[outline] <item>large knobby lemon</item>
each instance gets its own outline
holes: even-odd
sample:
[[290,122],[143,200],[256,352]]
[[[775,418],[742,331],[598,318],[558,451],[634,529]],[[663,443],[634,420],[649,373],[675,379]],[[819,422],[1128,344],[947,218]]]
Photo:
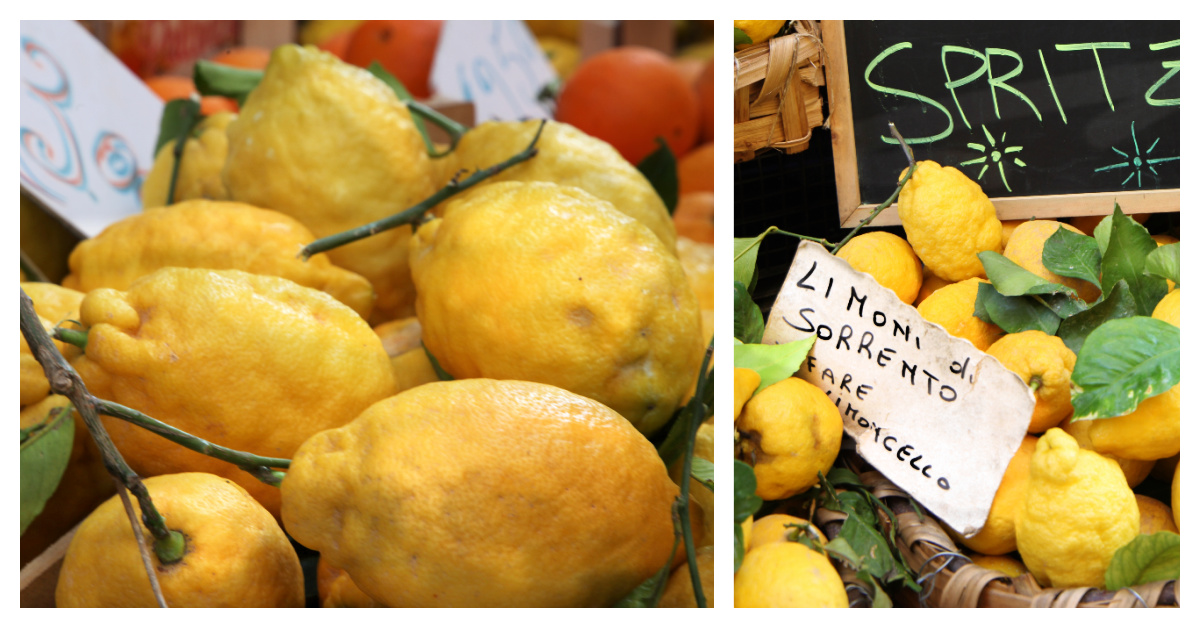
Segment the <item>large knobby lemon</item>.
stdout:
[[790,377],[765,388],[752,397],[746,404],[735,423],[739,436],[738,458],[753,466],[757,482],[757,495],[768,500],[783,499],[804,491],[818,482],[818,472],[828,473],[839,451],[843,427],[839,410],[821,388],[799,378]]
[[609,606],[670,561],[674,543],[671,507],[678,491],[652,444],[620,416],[596,402],[551,386],[525,382],[475,379],[425,384],[375,404],[346,426],[314,435],[297,452],[282,487],[284,528],[298,541],[347,571],[364,593],[391,606]]
[[[299,220],[318,237],[333,235],[400,212],[433,194],[435,182],[429,159],[408,109],[387,85],[363,69],[342,62],[334,56],[310,46],[283,45],[274,50],[261,82],[249,95],[238,118],[228,126],[229,152],[223,175],[233,200],[285,213]],[[370,280],[378,296],[373,324],[412,315],[414,294],[408,268],[407,244],[413,230],[405,225],[329,251],[331,261]]]
[[758,547],[747,553],[734,579],[734,606],[740,608],[848,608],[849,602],[843,583],[836,570],[825,556],[799,543],[793,542],[778,542]]
[[193,134],[185,141],[182,160],[179,165],[174,195],[171,201],[167,199],[171,178],[174,174],[175,158],[174,151],[177,140],[168,141],[158,152],[142,187],[143,208],[155,208],[186,200],[197,199],[227,200],[230,196],[222,177],[229,146],[226,129],[238,114],[227,112],[219,112],[203,119],[196,127]]
[[1052,336],[1040,330],[1027,330],[1002,336],[987,348],[986,352],[996,358],[1007,368],[1020,376],[1033,391],[1036,401],[1028,428],[1029,434],[1039,434],[1052,427],[1071,415],[1073,408],[1071,401],[1071,376],[1077,357],[1058,336]]
[[910,245],[925,265],[941,278],[953,282],[984,276],[984,267],[976,254],[985,251],[999,252],[1003,229],[993,205],[978,184],[953,167],[944,167],[932,161],[921,161],[898,197],[898,214]]
[[699,373],[702,324],[695,296],[677,257],[645,225],[615,210],[611,204],[576,188],[541,182],[501,182],[475,188],[447,206],[444,217],[421,225],[411,244],[413,278],[418,292],[417,309],[425,345],[443,369],[457,379],[480,377],[534,381],[558,386],[606,404],[647,434],[657,429],[670,417]]
[[[304,577],[297,554],[274,518],[243,489],[230,480],[205,473],[183,473],[148,478],[143,481],[154,503],[169,528],[183,533],[187,545],[182,560],[164,565],[152,554],[152,561],[166,604],[172,607],[304,607]],[[115,496],[106,501],[83,521],[68,547],[57,582],[56,599],[58,607],[140,607],[157,606],[130,523],[120,499]],[[143,523],[143,536],[153,539]],[[138,502],[134,499],[134,509],[140,513]]]

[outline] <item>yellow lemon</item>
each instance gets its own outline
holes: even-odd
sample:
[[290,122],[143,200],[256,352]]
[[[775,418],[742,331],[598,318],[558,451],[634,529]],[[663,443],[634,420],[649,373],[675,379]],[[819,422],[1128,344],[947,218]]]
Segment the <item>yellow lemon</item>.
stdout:
[[676,256],[641,223],[613,209],[612,205],[577,188],[539,182],[502,182],[477,187],[448,205],[444,217],[422,224],[411,245],[413,277],[418,291],[417,309],[424,343],[443,369],[458,380],[479,377],[534,381],[558,386],[596,400],[616,410],[648,435],[667,422],[697,377],[701,360],[701,319],[693,291]]
[[950,530],[951,534],[958,542],[979,553],[990,555],[1001,555],[1016,551],[1017,547],[1015,534],[1016,520],[1025,502],[1029,481],[1031,460],[1038,441],[1034,436],[1026,435],[1008,465],[992,503],[985,525],[976,535],[970,538],[964,538],[955,531]]
[[1028,570],[1021,561],[1010,554],[994,555],[968,553],[967,557],[977,566],[1003,573],[1011,578],[1016,578],[1028,572]]
[[[689,566],[685,563],[675,568],[669,578],[658,606],[662,608],[696,608],[697,604]],[[706,608],[712,608],[715,578],[714,571],[714,551],[712,546],[696,549],[696,556],[697,570],[700,576],[701,586],[706,602]]]
[[[710,244],[696,242],[688,238],[680,236],[676,242],[678,257],[697,298],[698,305],[701,310],[714,310],[715,262],[714,246]],[[707,346],[708,335],[704,339]]]
[[[1146,461],[1129,459],[1109,454],[1101,454],[1106,457],[1116,461],[1124,474],[1128,484],[1131,489],[1136,487],[1148,477],[1155,465],[1155,461]],[[1081,448],[1095,451],[1095,447],[1090,438],[1090,421],[1073,421],[1070,417],[1066,417],[1058,427],[1073,437]]]
[[1140,534],[1153,534],[1160,531],[1168,531],[1178,534],[1179,530],[1174,521],[1172,509],[1161,501],[1145,495],[1137,494],[1136,498],[1140,517]]
[[1084,301],[1091,303],[1100,296],[1100,289],[1086,280],[1057,275],[1045,268],[1042,258],[1045,241],[1060,229],[1082,234],[1080,230],[1068,224],[1050,220],[1028,220],[1016,227],[1004,249],[1004,256],[1023,268],[1047,281],[1062,284],[1073,289]]
[[927,267],[925,267],[923,273],[921,288],[917,296],[912,305],[918,306],[930,295],[937,290],[952,283],[938,277]]
[[1036,402],[1028,428],[1029,434],[1039,434],[1059,423],[1073,412],[1071,401],[1071,375],[1077,358],[1059,337],[1049,335],[1039,330],[1028,330],[1003,336],[990,345],[986,352],[996,358],[1007,368],[1020,376],[1033,391]]
[[1075,440],[1059,428],[1051,428],[1039,440],[1031,462],[1029,483],[1025,504],[1016,521],[1016,542],[1023,561],[1040,584],[1056,587],[1104,587],[1104,574],[1115,551],[1138,535],[1140,526],[1137,502],[1116,462],[1078,446]]
[[388,355],[394,358],[410,351],[421,347],[421,326],[419,320],[413,316],[392,321],[374,326],[373,329],[380,338]]
[[738,608],[848,608],[849,602],[843,583],[837,572],[825,556],[799,543],[769,543],[747,553],[734,579],[734,606]]
[[391,358],[391,362],[396,385],[397,393],[425,384],[439,381],[439,378],[423,347],[418,347],[402,354]]
[[765,388],[748,401],[736,422],[739,437],[738,458],[754,467],[757,484],[757,494],[765,500],[783,499],[804,491],[818,482],[818,473],[828,473],[839,451],[843,427],[839,410],[821,389],[799,378],[790,377]]
[[734,20],[734,27],[743,31],[751,40],[755,44],[766,41],[776,34],[786,23],[786,20]]
[[1178,327],[1180,326],[1180,313],[1181,297],[1179,289],[1174,289],[1162,298],[1156,306],[1152,313],[1152,317],[1172,324]]
[[1022,219],[1020,220],[1009,220],[1001,221],[1002,229],[1001,248],[1002,252],[1007,245],[1015,229],[1027,220]]
[[923,271],[921,262],[908,243],[902,238],[886,231],[875,231],[855,236],[838,251],[837,256],[847,261],[854,269],[872,276],[880,285],[893,291],[899,299],[905,303],[912,304],[920,292]]
[[771,514],[754,521],[748,545],[748,551],[771,543],[790,542],[801,536],[816,537],[822,544],[828,541],[819,528],[804,519],[786,514]]
[[565,81],[569,78],[581,61],[582,55],[580,47],[574,42],[559,37],[546,35],[537,37],[537,42],[560,80]]
[[732,416],[736,419],[740,415],[746,403],[750,399],[761,382],[761,377],[757,372],[748,368],[734,367],[734,393],[735,411]]
[[[163,565],[152,552],[151,556],[164,599],[170,607],[304,607],[304,581],[299,559],[288,539],[272,516],[241,487],[229,480],[205,473],[183,473],[147,478],[143,481],[156,507],[170,529],[182,532],[186,539],[185,555],[179,562]],[[144,607],[157,605],[141,558],[136,539],[120,499],[114,495],[87,517],[78,529],[67,550],[57,582],[56,599],[58,607]],[[143,524],[143,537],[153,539]],[[140,513],[137,500],[132,505]]]
[[185,143],[173,199],[168,201],[167,197],[175,162],[174,150],[177,140],[168,141],[159,151],[143,184],[142,193],[142,204],[145,209],[161,207],[182,201],[196,199],[227,200],[230,196],[222,178],[222,173],[229,150],[229,142],[225,130],[238,115],[230,112],[219,112],[203,119],[196,127],[193,134]]
[[653,445],[622,417],[599,403],[551,386],[526,382],[473,379],[429,384],[401,393],[371,406],[347,426],[313,435],[296,453],[282,486],[284,527],[299,543],[318,551],[347,571],[364,593],[390,606],[610,606],[664,566],[673,555],[674,535],[671,510],[677,491]]
[[[49,283],[35,282],[26,282],[21,284],[21,288],[32,301],[34,310],[47,333],[51,332],[57,324],[79,319],[79,305],[84,296],[81,292]],[[50,387],[43,368],[34,356],[25,339],[25,335],[20,333],[20,403],[22,407],[38,403],[47,397]],[[63,355],[69,359],[78,354],[78,350],[73,346],[56,341],[52,341]]]
[[948,281],[959,282],[974,277],[982,277],[985,273],[977,254],[984,251],[1000,252],[1002,228],[992,204],[979,185],[953,167],[943,167],[932,161],[921,161],[898,197],[898,213],[909,243],[923,263],[938,276]]
[[979,284],[983,281],[978,278],[971,278],[945,286],[935,291],[917,306],[918,311],[927,321],[941,325],[950,335],[969,340],[979,351],[985,351],[1004,334],[1004,330],[994,324],[985,322],[974,316],[976,298]]

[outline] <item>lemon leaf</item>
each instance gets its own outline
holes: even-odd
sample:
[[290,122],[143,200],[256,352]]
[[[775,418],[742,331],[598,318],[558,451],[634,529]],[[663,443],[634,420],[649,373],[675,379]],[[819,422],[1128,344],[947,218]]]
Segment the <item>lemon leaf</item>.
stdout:
[[847,517],[837,538],[844,539],[862,559],[863,569],[873,576],[885,582],[889,582],[898,578],[901,571],[884,537],[875,529],[863,521],[854,511],[847,512]]
[[1143,273],[1148,255],[1159,247],[1144,227],[1128,217],[1117,206],[1112,217],[1112,225],[1107,247],[1101,261],[1102,281],[1101,286],[1103,293],[1107,296],[1119,280],[1124,279],[1127,283],[1137,307],[1138,314],[1149,316],[1155,306],[1168,291],[1165,279]]
[[[1093,236],[1097,242],[1099,250],[1102,256],[1106,253],[1111,233],[1112,225],[1112,216],[1111,215],[1102,219],[1093,230]],[[1119,204],[1114,207],[1119,208]]]
[[752,38],[748,35],[741,29],[734,27],[734,41],[735,45],[752,44],[753,42]]
[[739,522],[734,525],[735,538],[734,561],[734,568],[735,574],[739,569],[745,554],[745,539],[743,529]]
[[1083,279],[1100,288],[1100,268],[1101,256],[1097,242],[1094,238],[1059,227],[1059,229],[1047,239],[1043,247],[1042,258],[1043,266],[1051,272],[1060,276]]
[[1180,328],[1164,321],[1144,316],[1134,316],[1107,321],[1096,328],[1082,344],[1072,376],[1072,403],[1074,407],[1074,420],[1101,419],[1129,414],[1145,399],[1164,393],[1180,381]]
[[1072,295],[1076,294],[1074,290],[1064,285],[1054,282],[1049,282],[1037,275],[1023,268],[1010,259],[992,251],[984,251],[977,254],[984,266],[988,279],[999,293],[1006,296],[1017,296],[1041,294],[1066,293]]
[[155,145],[155,155],[167,144],[178,139],[193,128],[196,123],[200,118],[200,103],[190,99],[177,99],[166,102],[160,121],[159,133]]
[[1136,307],[1125,280],[1119,280],[1108,297],[1097,302],[1090,308],[1066,319],[1060,324],[1057,334],[1071,351],[1078,355],[1088,335],[1097,327],[1107,321],[1136,315]]
[[734,337],[746,344],[760,343],[765,327],[762,312],[754,301],[744,285],[740,281],[735,281],[734,308]]
[[691,477],[705,485],[709,490],[714,490],[714,464],[703,458],[695,457],[692,460]]
[[678,203],[679,189],[677,168],[675,156],[663,138],[659,136],[655,138],[658,148],[639,163],[636,168],[645,176],[666,206],[669,214],[673,215]]
[[804,361],[817,337],[813,335],[807,338],[787,343],[775,345],[753,344],[742,344],[734,346],[734,366],[752,369],[760,375],[761,381],[755,393],[794,374]]
[[1000,327],[1007,333],[1015,333],[1028,330],[1039,330],[1051,335],[1055,334],[1062,319],[1053,311],[1031,296],[1005,296],[999,293],[993,285],[981,282],[978,286],[975,304],[975,316]]
[[751,466],[739,460],[734,459],[734,498],[733,502],[735,522],[735,572],[740,568],[744,547],[744,539],[741,527],[741,523],[756,513],[763,504],[763,500],[756,494],[757,484],[756,477]]
[[866,497],[856,491],[851,491],[847,490],[837,494],[838,507],[835,509],[847,513],[853,512],[867,524],[873,526],[877,525],[878,520],[872,506],[869,502]]
[[198,92],[203,96],[222,96],[236,99],[239,105],[243,105],[250,92],[261,82],[264,72],[260,70],[243,69],[224,65],[205,60],[201,60],[196,62],[193,68],[193,81]]
[[[863,565],[863,559],[845,539],[841,537],[835,537],[822,545],[820,549],[834,555],[840,560],[844,562],[851,568],[857,571],[862,569]],[[819,551],[817,547],[809,547]],[[808,539],[802,535],[801,539]]]
[[616,603],[613,607],[620,608],[656,608],[665,588],[666,582],[669,577],[673,560],[669,561],[655,574],[636,587],[624,598]]
[[21,503],[20,518],[22,535],[37,515],[41,513],[47,501],[55,492],[69,461],[74,441],[74,422],[71,405],[67,405],[50,411],[45,422],[30,430],[22,430],[22,440],[20,448],[20,483]]
[[1180,243],[1174,243],[1161,246],[1147,255],[1144,269],[1145,273],[1171,280],[1178,286],[1180,282]]
[[437,375],[440,381],[453,381],[455,378],[442,368],[433,354],[422,343],[422,347],[426,354],[436,375]]
[[734,238],[734,280],[742,283],[749,289],[753,289],[757,267],[757,257],[765,233],[755,238]]
[[1105,585],[1108,590],[1115,591],[1128,587],[1165,580],[1179,579],[1180,575],[1180,535],[1167,531],[1161,531],[1151,535],[1141,534],[1115,552],[1105,574]]

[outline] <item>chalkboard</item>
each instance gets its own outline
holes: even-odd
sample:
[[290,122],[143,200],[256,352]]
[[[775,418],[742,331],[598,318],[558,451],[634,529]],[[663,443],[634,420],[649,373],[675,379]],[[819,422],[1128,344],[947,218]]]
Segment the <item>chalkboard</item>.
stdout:
[[[844,227],[853,225],[892,193],[907,160],[887,131],[893,121],[917,157],[955,167],[980,184],[996,206],[1001,219],[1108,214],[1116,200],[1126,212],[1178,211],[1180,172],[1180,21],[1127,21],[823,22],[840,212]],[[893,208],[872,224],[899,224]]]

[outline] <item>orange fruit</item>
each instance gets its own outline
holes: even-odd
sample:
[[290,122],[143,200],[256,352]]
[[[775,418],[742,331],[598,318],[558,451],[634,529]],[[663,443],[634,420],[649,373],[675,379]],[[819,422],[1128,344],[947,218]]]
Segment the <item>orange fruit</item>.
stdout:
[[425,99],[431,96],[429,77],[442,25],[442,21],[412,20],[368,20],[353,32],[345,52],[345,62],[366,68],[375,60],[403,84],[416,99]]
[[657,149],[656,137],[662,137],[676,157],[682,156],[696,144],[699,110],[695,93],[666,55],[653,49],[635,46],[622,46],[599,53],[583,61],[564,85],[559,97],[556,116],[559,121],[567,123],[614,146],[629,163],[636,164]]
[[340,59],[345,61],[350,42],[354,34],[356,29],[351,29],[339,33],[328,38],[317,45],[319,49],[332,53]]
[[693,86],[696,95],[700,113],[699,118],[699,141],[711,143],[714,139],[714,92],[713,85],[715,60],[710,58],[706,66],[702,71]]
[[714,222],[715,200],[713,192],[692,192],[680,196],[673,217],[676,229],[678,235],[701,243],[714,244]]
[[233,67],[252,70],[264,70],[269,60],[271,51],[265,48],[249,46],[227,48],[211,58],[211,62]]
[[677,164],[679,187],[678,194],[683,195],[693,192],[714,192],[714,146],[710,141],[690,151],[680,159]]
[[[165,102],[178,99],[187,99],[198,93],[191,78],[171,75],[161,75],[145,79],[146,85]],[[232,99],[219,96],[205,96],[200,98],[201,107],[200,111],[201,115],[207,116],[221,111],[238,112],[237,102]]]

